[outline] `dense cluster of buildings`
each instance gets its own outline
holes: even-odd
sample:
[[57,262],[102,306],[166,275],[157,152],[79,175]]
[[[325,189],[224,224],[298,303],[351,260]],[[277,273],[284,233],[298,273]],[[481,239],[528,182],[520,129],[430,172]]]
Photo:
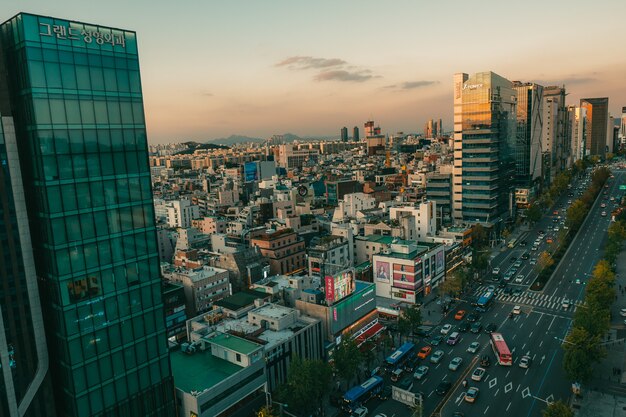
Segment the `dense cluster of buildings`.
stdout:
[[386,133],[372,120],[365,122],[361,138],[358,127],[341,129],[341,140],[289,142],[277,135],[262,143],[236,145],[228,149],[189,149],[189,144],[147,146],[136,40],[133,32],[20,13],[0,26],[0,289],[0,415],[73,416],[128,415],[165,416],[227,416],[248,400],[274,390],[285,381],[292,358],[329,359],[340,342],[349,339],[362,346],[385,330],[378,312],[418,303],[469,258],[473,224],[483,224],[493,239],[562,171],[584,156],[604,157],[626,141],[626,114],[618,127],[608,112],[608,98],[589,98],[568,106],[565,88],[510,81],[492,72],[454,75],[454,124],[452,132],[444,133],[442,120],[426,122],[424,134]]

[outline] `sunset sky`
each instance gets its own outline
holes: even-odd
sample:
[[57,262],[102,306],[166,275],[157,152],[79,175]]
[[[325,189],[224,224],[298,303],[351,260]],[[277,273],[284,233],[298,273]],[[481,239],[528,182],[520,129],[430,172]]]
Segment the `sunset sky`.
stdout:
[[21,11],[134,30],[138,35],[144,99],[150,143],[176,142],[190,139],[199,141],[236,134],[263,137],[289,132],[301,135],[338,135],[341,126],[360,126],[371,117],[380,124],[384,133],[421,132],[426,119],[442,117],[445,131],[452,126],[452,77],[455,72],[471,73],[490,70],[511,80],[534,81],[547,85],[564,84],[569,92],[568,104],[578,104],[581,97],[608,96],[612,115],[619,115],[626,104],[626,47],[623,40],[626,0],[579,1],[575,0],[473,1],[289,0],[167,0],[86,1],[68,0],[11,0],[3,3],[1,21]]

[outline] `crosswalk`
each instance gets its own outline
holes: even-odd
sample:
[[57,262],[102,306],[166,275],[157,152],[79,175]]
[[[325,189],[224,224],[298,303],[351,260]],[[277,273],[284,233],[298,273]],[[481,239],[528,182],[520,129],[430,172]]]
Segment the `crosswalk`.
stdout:
[[[564,311],[562,303],[566,297],[551,295],[529,291],[527,290],[518,295],[508,295],[500,292],[496,295],[495,299],[499,301],[519,305],[531,306],[544,309]],[[569,300],[569,308],[565,311],[574,312],[582,304],[582,301],[575,301]],[[487,290],[488,286],[484,285],[477,288],[476,295],[484,294]]]

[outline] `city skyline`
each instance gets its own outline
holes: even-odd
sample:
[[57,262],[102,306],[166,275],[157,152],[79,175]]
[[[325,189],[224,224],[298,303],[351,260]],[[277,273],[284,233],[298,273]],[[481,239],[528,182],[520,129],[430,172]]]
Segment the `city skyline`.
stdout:
[[[234,134],[263,137],[290,132],[300,135],[338,136],[342,126],[359,126],[372,117],[387,132],[421,132],[427,119],[442,118],[444,126],[452,127],[452,75],[462,69],[468,72],[493,71],[509,79],[548,85],[566,85],[569,104],[577,104],[582,97],[610,97],[610,112],[615,116],[626,102],[626,86],[618,82],[626,69],[626,58],[610,49],[626,5],[617,1],[603,1],[588,9],[583,2],[569,2],[566,9],[558,3],[527,2],[523,8],[487,1],[478,9],[454,11],[444,5],[399,2],[380,8],[376,2],[321,2],[311,9],[282,0],[263,5],[252,2],[192,5],[185,9],[139,1],[128,4],[113,2],[87,5],[71,0],[50,4],[37,0],[11,3],[6,17],[22,11],[135,29],[142,54],[141,67],[149,143],[153,144],[190,140],[202,141]],[[577,28],[589,26],[589,22],[597,22],[592,31],[582,34]]]

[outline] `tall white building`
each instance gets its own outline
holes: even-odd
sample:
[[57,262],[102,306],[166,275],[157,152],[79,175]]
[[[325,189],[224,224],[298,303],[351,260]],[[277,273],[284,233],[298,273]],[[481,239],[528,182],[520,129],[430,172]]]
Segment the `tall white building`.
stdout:
[[355,218],[358,211],[372,209],[376,208],[376,199],[364,193],[353,193],[344,195],[343,200],[338,201],[338,207],[336,207],[333,217],[333,222],[342,222],[351,218]]
[[167,222],[170,227],[178,227],[187,228],[191,227],[192,220],[200,217],[199,205],[192,205],[191,201],[187,199],[183,199],[181,200],[175,200],[167,203]]
[[436,216],[436,203],[433,201],[426,201],[415,206],[397,207],[391,207],[389,215],[390,220],[398,222],[399,226],[403,229],[404,239],[412,241],[417,241],[429,236],[434,236],[436,232],[436,227],[437,223]]

